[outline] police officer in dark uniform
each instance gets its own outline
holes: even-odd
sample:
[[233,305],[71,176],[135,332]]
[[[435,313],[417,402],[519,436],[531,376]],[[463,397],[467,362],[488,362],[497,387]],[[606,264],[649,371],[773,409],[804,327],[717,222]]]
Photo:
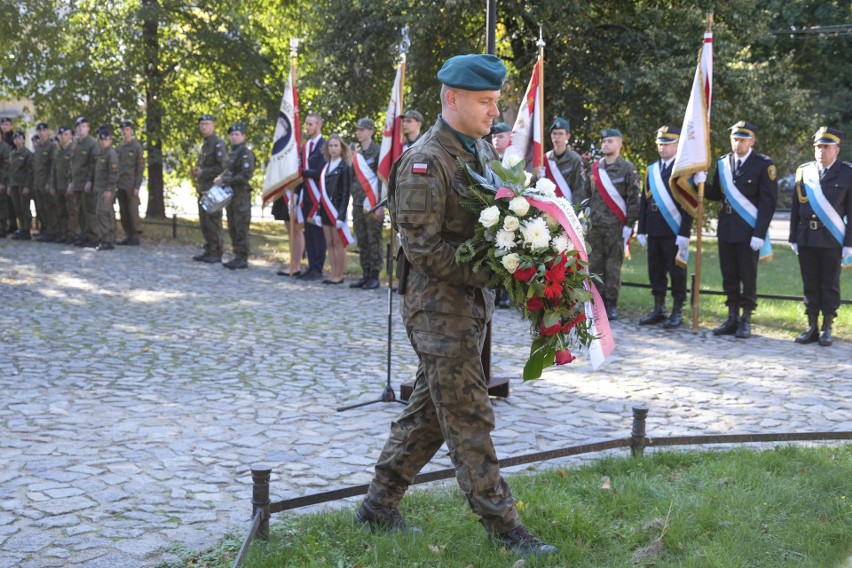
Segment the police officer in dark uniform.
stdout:
[[[840,278],[842,261],[852,263],[852,232],[848,229],[852,217],[852,163],[839,161],[840,147],[843,135],[839,130],[823,126],[814,135],[815,161],[801,165],[796,172],[796,194],[792,201],[789,242],[797,253],[804,290],[805,309],[809,323],[809,328],[794,340],[802,344],[817,342],[822,346],[832,345],[832,324],[840,304]],[[821,311],[823,315],[822,332],[818,331],[818,316]]]
[[[663,327],[669,329],[679,327],[682,322],[682,311],[686,296],[686,259],[692,223],[692,218],[672,196],[669,184],[680,136],[680,127],[666,125],[656,131],[656,142],[660,160],[649,165],[640,199],[637,239],[642,246],[646,246],[648,251],[648,273],[654,299],[654,309],[639,321],[639,325],[649,325],[664,322]],[[673,304],[671,315],[666,318],[665,299],[667,291],[667,274],[671,281]]]
[[231,141],[230,156],[230,164],[224,172],[214,180],[214,183],[232,187],[233,196],[226,208],[228,221],[228,229],[235,257],[223,265],[232,270],[248,268],[249,244],[249,230],[251,218],[251,191],[250,182],[256,166],[256,158],[254,152],[247,147],[245,140],[246,127],[241,123],[236,123],[227,130]]
[[756,287],[759,252],[765,244],[768,228],[776,207],[778,190],[776,168],[769,156],[752,151],[756,140],[757,126],[742,120],[732,127],[730,136],[732,152],[720,158],[712,183],[708,188],[705,195],[709,200],[722,201],[717,230],[719,257],[728,314],[726,321],[712,331],[714,335],[734,335],[738,338],[748,338],[751,334],[751,315],[756,306]]

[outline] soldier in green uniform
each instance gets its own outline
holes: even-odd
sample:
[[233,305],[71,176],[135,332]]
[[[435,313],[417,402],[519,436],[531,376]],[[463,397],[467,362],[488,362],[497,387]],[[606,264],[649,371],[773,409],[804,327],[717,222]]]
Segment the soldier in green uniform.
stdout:
[[31,218],[30,202],[34,180],[34,160],[33,153],[26,146],[26,137],[23,131],[18,130],[13,135],[13,140],[15,147],[10,156],[10,165],[8,179],[8,188],[18,219],[19,229],[12,238],[19,240],[30,240]]
[[208,263],[220,263],[223,250],[222,210],[208,215],[201,204],[201,199],[204,195],[214,184],[213,180],[228,167],[228,157],[227,148],[224,142],[215,132],[215,118],[210,114],[202,114],[199,120],[199,127],[202,137],[202,144],[199,151],[197,163],[190,172],[195,181],[198,194],[198,207],[201,230],[205,241],[204,252],[193,257],[193,260]]
[[119,161],[119,169],[117,185],[117,198],[119,205],[121,224],[126,238],[116,244],[134,246],[139,245],[139,237],[143,231],[139,215],[139,192],[143,178],[145,162],[143,149],[141,143],[136,139],[132,122],[126,119],[119,124],[123,141],[116,149]]
[[0,135],[2,135],[0,142],[6,148],[0,148],[0,185],[5,185],[6,189],[0,189],[0,229],[4,225],[2,221],[5,211],[5,231],[1,237],[14,233],[17,229],[17,221],[13,203],[8,188],[8,184],[3,181],[8,178],[8,169],[3,170],[3,156],[6,155],[6,168],[8,168],[8,161],[15,146],[13,140],[13,126],[11,118],[7,117],[0,117]]
[[584,187],[587,183],[585,170],[582,159],[578,153],[572,149],[569,143],[571,136],[570,123],[566,118],[557,117],[550,127],[550,133],[553,149],[545,154],[548,165],[547,173],[564,197],[573,202],[573,192],[578,188]]
[[63,126],[58,129],[58,143],[55,153],[51,171],[51,188],[56,192],[57,214],[57,220],[59,231],[58,242],[73,243],[77,235],[71,229],[69,220],[72,204],[73,195],[69,198],[67,189],[71,182],[71,169],[73,134],[69,127]]
[[56,192],[51,183],[51,175],[56,149],[52,131],[47,123],[41,122],[37,126],[38,141],[34,148],[34,186],[33,190],[40,203],[39,213],[41,217],[41,225],[42,233],[39,239],[43,242],[53,242],[59,239],[59,229],[57,213]]
[[8,189],[8,178],[10,163],[11,147],[2,140],[0,140],[0,238],[5,238],[8,231],[12,207],[11,207]]
[[235,257],[223,265],[231,270],[248,268],[249,244],[249,232],[251,217],[251,189],[250,184],[256,165],[256,158],[254,152],[248,148],[245,142],[245,126],[241,123],[236,123],[227,130],[231,141],[230,158],[230,163],[224,172],[213,180],[215,184],[230,186],[233,191],[233,196],[227,207],[228,229]]
[[94,248],[97,244],[97,197],[92,190],[95,164],[99,153],[99,146],[95,139],[89,135],[90,125],[87,117],[80,117],[75,121],[76,139],[72,151],[71,168],[72,180],[67,191],[73,201],[76,215],[69,215],[71,230],[78,232],[77,246]]
[[[353,224],[359,250],[359,260],[362,270],[362,278],[350,284],[350,288],[374,289],[379,287],[379,276],[382,266],[382,230],[384,215],[384,207],[369,214],[370,205],[360,177],[356,174],[352,185],[353,207]],[[372,141],[376,125],[370,118],[363,118],[358,121],[356,128],[357,143],[355,152],[364,158],[363,162],[376,174],[380,147]],[[376,194],[376,201],[380,201],[381,197]]]
[[507,68],[493,55],[466,55],[450,58],[438,73],[441,89],[442,115],[415,147],[404,153],[390,174],[389,205],[392,221],[402,240],[401,264],[408,269],[401,310],[409,338],[419,358],[416,383],[407,407],[392,424],[390,435],[378,460],[367,497],[356,514],[356,521],[372,526],[405,531],[408,527],[397,507],[412,480],[446,441],[459,485],[488,534],[521,556],[555,554],[557,548],[543,543],[522,526],[511,490],[501,475],[491,433],[496,424],[481,361],[486,329],[494,308],[494,292],[484,288],[491,275],[486,271],[474,272],[469,264],[458,264],[454,257],[457,247],[472,235],[478,218],[459,202],[468,192],[455,160],[461,160],[488,176],[488,164],[497,154],[482,137],[489,133],[492,120],[499,114],[497,103]]
[[603,298],[608,318],[614,320],[618,318],[617,305],[620,290],[622,265],[627,244],[638,217],[640,178],[634,165],[620,156],[623,138],[619,130],[611,128],[602,131],[601,151],[604,157],[593,163],[589,182],[575,192],[574,202],[580,203],[589,198],[591,227],[586,238],[592,249],[589,254],[590,272],[602,276],[604,291]]
[[97,158],[94,175],[93,190],[97,198],[97,230],[99,243],[96,250],[102,251],[114,249],[116,237],[116,227],[114,206],[116,195],[116,188],[119,172],[119,163],[118,154],[112,146],[113,140],[113,135],[109,126],[101,126],[98,131],[98,141],[101,150]]

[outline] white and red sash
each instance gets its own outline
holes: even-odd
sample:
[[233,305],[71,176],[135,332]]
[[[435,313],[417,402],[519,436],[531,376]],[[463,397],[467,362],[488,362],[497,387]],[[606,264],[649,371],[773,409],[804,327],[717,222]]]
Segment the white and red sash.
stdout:
[[607,205],[616,217],[621,221],[622,225],[627,225],[627,205],[624,199],[619,193],[612,182],[607,173],[600,165],[605,161],[603,157],[599,161],[593,162],[592,167],[593,177],[596,188]]
[[[325,181],[326,172],[328,168],[328,163],[322,169],[320,180],[320,201],[326,214],[333,226],[338,219],[339,212],[336,209],[327,193]],[[355,238],[352,234],[347,223],[344,220],[343,227],[337,229],[344,247],[356,242]]]
[[368,211],[376,206],[380,198],[380,183],[377,175],[369,166],[361,153],[356,153],[353,162],[353,168],[357,179],[366,194],[366,198],[363,205],[364,211]]
[[546,177],[552,181],[556,186],[555,193],[556,191],[557,196],[564,197],[570,202],[573,202],[572,193],[570,186],[559,169],[553,157],[552,151],[545,161],[545,167]]

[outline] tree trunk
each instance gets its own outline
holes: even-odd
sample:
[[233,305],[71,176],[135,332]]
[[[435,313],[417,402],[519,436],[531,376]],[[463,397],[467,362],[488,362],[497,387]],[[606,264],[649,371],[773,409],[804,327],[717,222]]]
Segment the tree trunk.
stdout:
[[147,138],[148,190],[148,200],[146,217],[157,218],[165,218],[162,137],[162,127],[163,109],[161,101],[162,73],[160,66],[159,41],[160,0],[142,0],[142,25],[146,84],[145,88],[146,106],[146,121],[145,126]]

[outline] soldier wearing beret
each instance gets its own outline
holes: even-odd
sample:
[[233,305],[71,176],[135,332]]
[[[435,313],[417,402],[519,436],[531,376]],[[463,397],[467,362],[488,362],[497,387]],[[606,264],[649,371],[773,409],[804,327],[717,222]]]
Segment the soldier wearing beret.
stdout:
[[617,305],[620,291],[621,273],[625,250],[638,216],[640,178],[634,165],[620,156],[623,139],[622,133],[618,129],[610,128],[601,131],[601,152],[603,156],[600,160],[592,163],[592,172],[589,182],[574,191],[574,201],[580,203],[589,198],[591,226],[587,238],[591,248],[589,255],[590,271],[601,276],[604,290],[603,299],[608,319],[613,320],[618,318]]
[[775,164],[768,156],[753,151],[758,128],[750,123],[741,121],[731,127],[731,152],[720,159],[712,182],[705,193],[707,200],[722,201],[717,230],[719,257],[728,314],[726,321],[712,331],[714,335],[734,335],[738,338],[748,338],[751,334],[751,314],[756,307],[757,269],[761,250],[768,246],[768,227],[776,208],[778,188]]
[[424,118],[421,113],[414,109],[404,112],[402,120],[402,129],[404,137],[402,148],[403,153],[409,148],[422,136],[421,132]]
[[122,137],[122,142],[116,150],[119,161],[119,170],[117,184],[117,199],[119,206],[121,224],[126,238],[116,243],[120,245],[137,246],[142,232],[142,226],[139,214],[140,199],[139,194],[143,179],[145,162],[142,144],[136,139],[132,121],[127,120],[120,122],[120,130]]
[[[656,142],[660,159],[649,165],[646,176],[644,190],[641,194],[637,234],[637,241],[648,250],[648,273],[654,299],[654,309],[639,321],[639,325],[649,325],[664,322],[663,327],[669,329],[679,327],[682,322],[682,311],[686,298],[686,262],[692,223],[692,218],[673,197],[669,184],[680,136],[680,128],[675,126],[664,126],[656,131]],[[666,317],[665,300],[668,288],[667,275],[671,280],[673,307],[670,316]]]
[[228,166],[228,155],[227,148],[224,142],[215,132],[215,118],[209,114],[202,114],[199,119],[199,127],[202,137],[202,144],[198,154],[197,163],[191,170],[191,175],[195,181],[198,195],[198,207],[201,230],[205,241],[204,252],[193,257],[193,260],[208,263],[220,263],[223,251],[223,241],[222,210],[210,214],[202,207],[201,199],[204,195],[214,184],[213,180],[223,172]]
[[493,312],[494,293],[484,287],[491,276],[485,271],[474,272],[469,264],[457,264],[454,258],[457,247],[473,235],[477,217],[459,203],[467,190],[456,161],[460,159],[483,174],[497,154],[483,138],[499,112],[497,105],[506,70],[501,60],[491,55],[466,55],[450,58],[440,70],[442,112],[434,126],[393,166],[389,182],[389,212],[402,243],[400,261],[408,270],[401,310],[409,338],[419,358],[416,382],[407,407],[391,425],[391,433],[378,460],[367,496],[356,515],[357,522],[403,531],[408,527],[397,507],[414,477],[446,441],[459,485],[482,525],[495,539],[520,556],[541,555],[557,553],[556,548],[543,543],[522,526],[511,490],[501,475],[490,432],[496,425],[480,358],[488,322]]
[[[843,135],[839,130],[823,126],[814,135],[815,161],[801,165],[796,172],[796,194],[792,201],[789,242],[797,253],[804,290],[805,311],[808,317],[809,327],[794,340],[802,344],[817,342],[822,346],[832,345],[832,324],[840,304],[840,277],[842,262],[852,263],[852,232],[848,228],[852,215],[852,164],[840,161],[839,156]],[[818,318],[820,311],[823,316],[822,331],[818,327]]]
[[53,242],[60,239],[60,233],[58,217],[58,206],[56,200],[56,192],[51,183],[51,174],[56,151],[56,145],[53,139],[53,133],[46,122],[39,122],[36,128],[38,138],[34,148],[34,186],[33,190],[39,205],[37,209],[40,216],[42,233],[39,239],[43,242]]
[[568,120],[563,118],[556,118],[550,127],[550,134],[553,147],[546,155],[546,165],[545,172],[547,177],[556,184],[558,194],[573,202],[573,192],[578,188],[584,187],[587,182],[582,159],[579,154],[572,149],[569,144],[571,136],[570,124]]
[[74,205],[70,202],[67,192],[67,188],[71,183],[71,166],[73,142],[73,133],[69,127],[63,125],[57,130],[58,141],[51,170],[50,185],[56,191],[57,217],[59,232],[58,242],[73,243],[77,235],[71,231],[69,222],[70,208]]
[[511,141],[511,128],[507,123],[499,122],[493,125],[491,129],[492,138],[492,142],[498,155],[498,159],[502,160],[503,156]]
[[[5,238],[9,231],[11,218],[14,214],[8,190],[8,177],[12,147],[5,143],[5,140],[0,140],[0,238]],[[4,117],[2,124],[11,126],[11,121]]]
[[112,146],[113,142],[113,135],[110,126],[101,126],[98,131],[98,141],[101,150],[96,161],[93,189],[97,199],[97,230],[99,243],[97,247],[98,251],[113,250],[116,238],[116,227],[114,206],[116,194],[116,186],[119,174],[119,161],[118,154]]
[[[369,214],[370,202],[367,198],[367,189],[363,186],[370,182],[359,173],[360,163],[355,155],[353,162],[356,174],[352,184],[353,210],[353,223],[359,251],[359,260],[362,271],[362,278],[350,284],[350,288],[375,289],[379,287],[379,275],[383,266],[382,253],[382,232],[385,208],[381,208]],[[356,144],[355,152],[363,157],[363,162],[376,175],[380,148],[373,140],[375,125],[371,119],[363,118],[358,121],[356,128]],[[376,202],[380,201],[380,196],[376,195]]]
[[26,137],[23,131],[17,130],[13,135],[13,141],[16,148],[11,152],[8,179],[8,190],[14,205],[14,209],[17,214],[19,229],[12,238],[18,240],[31,240],[31,220],[32,222],[30,207],[31,191],[34,184],[34,155],[26,146]]
[[214,183],[219,185],[230,186],[233,192],[233,197],[226,207],[228,222],[228,229],[234,255],[224,266],[232,270],[248,268],[248,259],[250,246],[249,239],[249,232],[251,217],[251,188],[250,184],[256,165],[256,158],[254,153],[246,144],[245,139],[246,127],[241,123],[237,123],[229,127],[228,132],[231,143],[229,165],[221,175],[214,179]]
[[97,228],[97,197],[92,191],[95,166],[100,149],[98,142],[89,135],[90,125],[87,117],[80,117],[75,121],[76,139],[73,147],[71,165],[72,180],[67,189],[66,193],[70,203],[74,203],[73,212],[69,211],[69,223],[73,231],[79,235],[75,245],[83,247],[96,247],[98,239]]

